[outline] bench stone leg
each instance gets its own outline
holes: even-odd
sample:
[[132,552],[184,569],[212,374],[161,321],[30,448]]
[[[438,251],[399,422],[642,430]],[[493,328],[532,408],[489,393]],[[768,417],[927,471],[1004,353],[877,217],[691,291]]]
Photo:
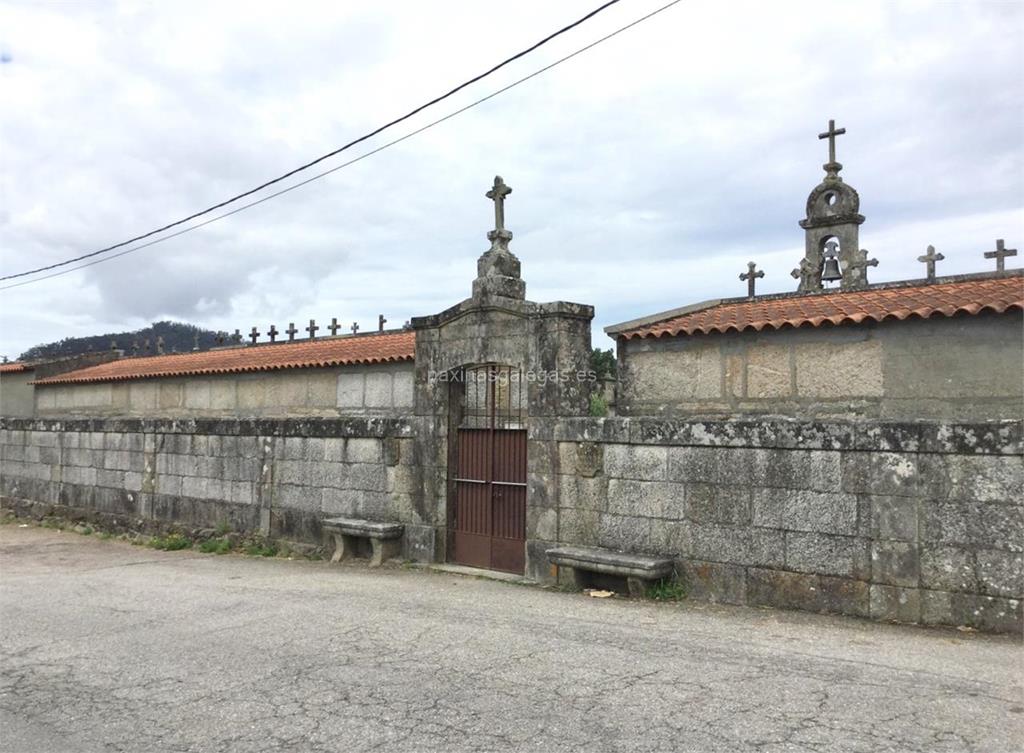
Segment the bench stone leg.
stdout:
[[591,587],[591,580],[590,573],[579,568],[573,568],[573,572],[574,584],[577,589],[582,591]]
[[355,547],[355,541],[352,537],[336,532],[333,536],[335,543],[335,550],[331,558],[331,563],[336,563],[351,558]]
[[647,581],[641,578],[629,577],[627,581],[628,590],[631,597],[638,598],[643,597],[646,592]]
[[399,555],[401,551],[401,539],[389,539],[371,538],[372,552],[370,567],[378,567],[382,565],[384,561],[390,559]]

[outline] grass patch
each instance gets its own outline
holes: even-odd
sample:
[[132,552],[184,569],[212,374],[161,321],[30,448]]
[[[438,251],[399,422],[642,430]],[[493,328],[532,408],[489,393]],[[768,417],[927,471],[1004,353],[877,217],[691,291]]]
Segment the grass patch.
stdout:
[[149,540],[149,546],[155,549],[167,551],[173,551],[186,549],[192,547],[192,540],[179,534],[171,534],[164,537],[155,537]]
[[279,550],[277,545],[272,542],[264,540],[253,540],[245,543],[243,547],[244,554],[251,556],[273,557],[277,556]]
[[223,521],[218,522],[215,528],[216,532],[218,536],[222,537],[231,531],[231,527],[228,521]]
[[115,535],[110,532],[104,531],[98,534],[98,538],[102,540],[108,540],[114,538]]
[[199,552],[216,554],[220,555],[229,553],[232,549],[231,542],[226,538],[212,538],[199,543]]
[[670,579],[664,579],[654,583],[647,588],[645,596],[649,599],[663,601],[678,601],[686,598],[686,590],[682,583],[676,580]]

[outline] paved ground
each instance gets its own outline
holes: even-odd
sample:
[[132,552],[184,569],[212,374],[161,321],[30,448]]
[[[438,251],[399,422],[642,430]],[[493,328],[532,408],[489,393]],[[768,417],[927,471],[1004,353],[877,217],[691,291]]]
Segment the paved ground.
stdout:
[[1015,751],[1024,747],[1020,643],[1007,639],[752,609],[603,600],[445,574],[177,552],[163,553],[65,532],[0,526],[0,720],[4,753],[218,751],[545,751]]

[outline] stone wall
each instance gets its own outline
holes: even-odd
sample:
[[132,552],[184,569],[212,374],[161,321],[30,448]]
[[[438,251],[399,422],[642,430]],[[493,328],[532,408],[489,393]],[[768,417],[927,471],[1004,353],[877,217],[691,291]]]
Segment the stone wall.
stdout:
[[737,415],[768,414],[810,418],[822,416],[865,416],[899,420],[930,418],[964,421],[1016,418],[1024,415],[1024,343],[1021,312],[981,315],[770,331],[620,341],[618,414],[623,415]]
[[36,390],[36,416],[133,416],[156,417],[304,416],[399,415],[411,413],[413,404],[413,363],[406,363],[298,369],[208,376],[173,377],[102,383],[39,385]]
[[[1020,422],[961,425],[935,423],[815,422],[776,420],[703,422],[644,419],[563,420],[534,430],[532,453],[554,473],[555,484],[547,483],[543,474],[531,481],[531,512],[544,523],[538,529],[547,540],[530,542],[535,558],[556,542],[675,556],[692,596],[729,603],[792,608],[929,624],[968,625],[987,630],[1020,630],[1024,536],[1024,476]],[[533,575],[544,576],[546,568],[536,567]]]
[[428,560],[433,554],[433,529],[423,525],[420,467],[410,425],[400,420],[383,418],[251,420],[72,419],[60,420],[2,418],[0,422],[0,492],[4,497],[71,507],[106,515],[175,522],[187,527],[214,527],[224,522],[239,531],[257,531],[291,540],[319,543],[321,518],[337,515],[403,522],[408,525],[407,556]]
[[36,377],[32,371],[12,371],[10,372],[0,373],[0,416],[12,416],[21,417],[32,416],[34,411],[34,389],[30,382]]

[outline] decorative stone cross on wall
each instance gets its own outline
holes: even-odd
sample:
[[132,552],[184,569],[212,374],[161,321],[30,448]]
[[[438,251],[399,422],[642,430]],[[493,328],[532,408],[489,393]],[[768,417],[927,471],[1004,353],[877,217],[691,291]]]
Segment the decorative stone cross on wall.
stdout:
[[934,281],[936,277],[936,262],[944,259],[944,255],[940,253],[936,253],[934,246],[930,245],[927,248],[927,253],[917,258],[918,261],[926,264],[926,277],[928,281]]
[[253,326],[249,335],[250,338],[253,345],[256,344],[261,333],[260,333],[255,326]]
[[295,338],[295,334],[299,331],[295,327],[294,323],[290,322],[289,327],[285,332],[289,335],[289,341],[293,341]]
[[378,332],[384,332],[384,326],[387,320],[382,313],[378,317]]
[[848,263],[846,272],[843,277],[842,286],[845,289],[859,289],[868,286],[867,267],[877,267],[880,262],[876,259],[868,259],[868,251],[862,249],[853,253],[853,259]]
[[332,335],[332,336],[336,336],[338,330],[342,327],[338,323],[336,317],[331,319],[331,323],[328,327]]
[[236,344],[241,343],[242,339],[242,336],[239,329],[236,329],[231,338],[232,342]]
[[996,251],[984,252],[984,257],[988,259],[996,258],[996,272],[1005,272],[1005,257],[1017,256],[1017,249],[1006,249],[1004,245],[1004,239],[998,239],[996,242]]
[[268,334],[271,343],[274,343],[279,332],[277,331],[276,326],[272,324],[269,329],[267,334]]
[[309,338],[313,340],[316,336],[316,332],[320,329],[315,323],[315,320],[311,319],[309,322],[309,326],[305,329],[309,334]]
[[506,197],[512,192],[512,188],[506,185],[501,176],[495,176],[492,189],[487,192],[486,197],[493,200],[495,205],[495,230],[500,231],[505,230],[504,219],[504,202]]
[[763,278],[765,274],[763,270],[756,271],[756,263],[752,261],[748,263],[748,271],[739,275],[739,279],[742,281],[746,281],[748,286],[748,297],[752,298],[755,297],[755,283],[757,278]]
[[357,334],[360,328],[357,322],[353,322],[351,329],[353,335]]

